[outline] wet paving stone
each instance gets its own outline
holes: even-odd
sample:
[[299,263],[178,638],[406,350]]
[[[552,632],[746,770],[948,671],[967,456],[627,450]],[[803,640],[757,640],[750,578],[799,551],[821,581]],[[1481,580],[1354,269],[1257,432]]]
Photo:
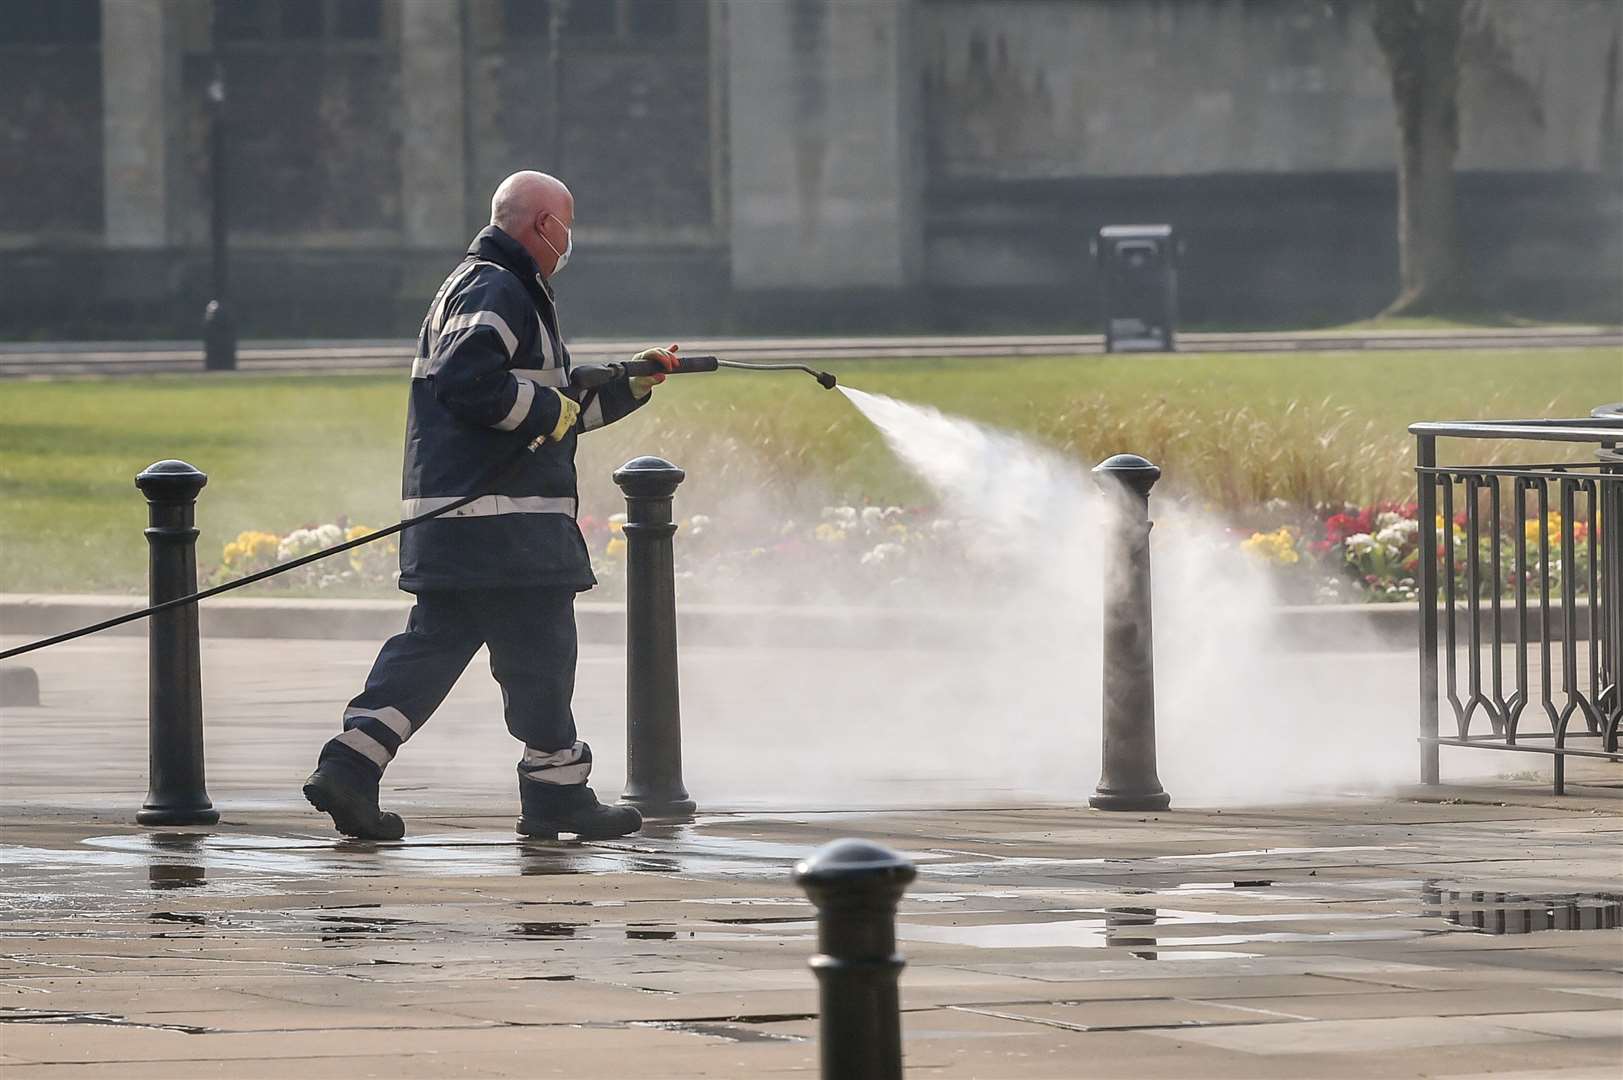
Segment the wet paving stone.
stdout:
[[791,863],[836,834],[867,836],[912,854],[920,876],[899,909],[904,1032],[910,1062],[945,1074],[1071,1077],[1079,1060],[1110,1076],[1155,1061],[1164,1074],[1259,1076],[1305,1052],[1343,1075],[1374,1061],[1384,1075],[1422,1075],[1443,1056],[1454,1072],[1591,1068],[1598,1043],[1623,1052],[1623,883],[1613,808],[1496,807],[1484,818],[1458,806],[1366,799],[1332,806],[1184,813],[1130,822],[1074,808],[844,814],[716,813],[612,844],[520,842],[497,812],[450,808],[420,815],[421,830],[399,844],[356,844],[325,835],[292,810],[235,811],[221,828],[150,833],[106,821],[18,816],[0,837],[0,1030],[7,1075],[68,1075],[131,1059],[213,1061],[220,1076],[245,1053],[403,1062],[432,1045],[480,1063],[480,1034],[523,1055],[547,1046],[580,1075],[757,1075],[815,1067],[816,990],[805,962],[816,947],[812,909],[788,878]]

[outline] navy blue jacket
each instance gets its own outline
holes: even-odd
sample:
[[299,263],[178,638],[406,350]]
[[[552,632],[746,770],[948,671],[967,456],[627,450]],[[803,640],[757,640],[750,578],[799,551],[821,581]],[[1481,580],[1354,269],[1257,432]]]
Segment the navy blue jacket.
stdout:
[[[466,507],[404,531],[400,546],[401,588],[409,592],[464,588],[561,587],[584,590],[596,585],[586,547],[576,523],[578,497],[574,459],[578,435],[621,418],[643,405],[625,378],[583,395],[569,388],[569,353],[561,338],[554,299],[534,260],[505,231],[490,225],[475,238],[467,257],[441,285],[423,322],[413,366],[404,461],[403,516],[415,516],[473,493],[483,496]],[[553,388],[581,401],[581,416],[561,442],[544,442],[501,481],[474,490],[480,478],[519,447],[550,434],[557,425],[561,407]]]

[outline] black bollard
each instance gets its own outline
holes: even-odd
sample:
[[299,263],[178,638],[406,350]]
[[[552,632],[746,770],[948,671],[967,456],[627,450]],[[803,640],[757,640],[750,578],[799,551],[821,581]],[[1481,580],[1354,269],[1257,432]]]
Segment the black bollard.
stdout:
[[1151,608],[1148,495],[1161,473],[1158,467],[1138,455],[1120,454],[1101,463],[1092,471],[1108,499],[1114,500],[1110,538],[1106,544],[1103,677],[1103,745],[1101,778],[1089,806],[1104,810],[1165,810],[1171,798],[1162,788],[1157,775],[1154,710],[1153,643]]
[[[143,825],[213,824],[219,820],[205,789],[198,613],[194,603],[152,615],[149,630],[149,792],[136,820]],[[149,603],[156,604],[195,592],[197,584],[195,547],[198,530],[194,527],[196,499],[208,476],[183,461],[167,460],[151,465],[134,480],[149,502]]]
[[896,905],[916,873],[912,862],[883,846],[862,840],[844,839],[829,843],[795,866],[794,876],[818,910],[818,953],[809,961],[820,985],[820,1022],[819,1043],[822,1080],[898,1080],[903,1075],[897,979],[905,963],[895,948]]
[[675,601],[672,504],[675,490],[686,477],[681,469],[660,458],[644,456],[628,462],[612,475],[627,501],[626,541],[627,669],[627,776],[623,801],[637,808],[645,817],[667,819],[691,817],[696,807],[683,784]]

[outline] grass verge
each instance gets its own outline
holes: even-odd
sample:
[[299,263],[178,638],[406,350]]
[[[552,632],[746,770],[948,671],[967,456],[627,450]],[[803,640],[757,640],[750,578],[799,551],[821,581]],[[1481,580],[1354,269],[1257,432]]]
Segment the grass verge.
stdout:
[[[1087,462],[1124,449],[1144,454],[1167,470],[1162,489],[1235,513],[1277,497],[1298,504],[1402,497],[1413,488],[1407,424],[1415,420],[1582,414],[1598,403],[1623,399],[1623,354],[1609,348],[1368,353],[1148,355],[850,362],[836,372],[845,383],[1015,430]],[[406,395],[404,374],[355,376],[187,376],[16,382],[0,386],[0,591],[140,590],[144,579],[144,504],[130,481],[154,459],[182,457],[211,475],[199,505],[201,561],[214,563],[224,542],[246,528],[278,531],[341,518],[376,527],[398,517],[399,465]],[[683,512],[712,512],[738,497],[801,506],[828,501],[917,503],[929,499],[844,399],[795,374],[724,374],[670,380],[648,410],[584,440],[580,460],[584,511],[604,515],[620,506],[608,472],[632,455],[656,453],[688,468],[690,479],[679,495]],[[1584,449],[1550,447],[1542,456],[1582,454]]]

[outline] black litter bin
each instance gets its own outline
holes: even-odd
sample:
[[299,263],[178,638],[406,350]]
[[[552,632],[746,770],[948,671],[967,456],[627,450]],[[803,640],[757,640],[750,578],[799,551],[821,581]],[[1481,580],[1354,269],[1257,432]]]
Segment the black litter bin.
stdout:
[[1174,351],[1177,316],[1176,266],[1177,248],[1171,225],[1114,225],[1101,227],[1092,247],[1099,275],[1106,351]]

